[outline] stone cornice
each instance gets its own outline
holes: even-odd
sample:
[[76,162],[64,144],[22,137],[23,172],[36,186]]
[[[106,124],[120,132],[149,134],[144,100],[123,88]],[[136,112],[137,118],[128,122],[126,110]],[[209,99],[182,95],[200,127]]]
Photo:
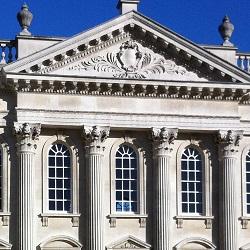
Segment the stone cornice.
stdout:
[[54,94],[87,95],[116,96],[144,97],[163,98],[194,99],[236,101],[244,104],[250,104],[249,84],[243,83],[221,82],[205,82],[177,81],[126,79],[101,78],[87,77],[78,77],[51,75],[27,74],[21,73],[17,74],[13,73],[9,73],[5,75],[6,79],[2,79],[0,87],[6,89],[17,92],[56,93]]

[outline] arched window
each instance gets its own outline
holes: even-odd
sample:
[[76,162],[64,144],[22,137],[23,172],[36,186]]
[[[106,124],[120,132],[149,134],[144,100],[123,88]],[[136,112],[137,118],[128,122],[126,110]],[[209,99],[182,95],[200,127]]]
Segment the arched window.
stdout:
[[203,214],[203,182],[202,184],[203,176],[203,171],[201,155],[197,149],[191,147],[187,147],[183,152],[181,158],[181,210],[183,214]]
[[71,195],[71,159],[69,150],[63,143],[57,143],[59,144],[54,144],[50,146],[48,154],[48,207],[50,211],[56,211],[71,212],[72,208],[71,206],[72,202]]
[[246,191],[246,197],[245,195],[246,203],[246,214],[250,215],[250,152],[249,150],[246,156],[246,164],[245,175],[246,187],[245,185]]
[[115,185],[116,207],[116,212],[134,212],[134,213],[138,211],[138,183],[137,179],[138,173],[138,161],[137,156],[133,148],[127,145],[123,144],[117,149],[115,159],[116,160],[115,167]]

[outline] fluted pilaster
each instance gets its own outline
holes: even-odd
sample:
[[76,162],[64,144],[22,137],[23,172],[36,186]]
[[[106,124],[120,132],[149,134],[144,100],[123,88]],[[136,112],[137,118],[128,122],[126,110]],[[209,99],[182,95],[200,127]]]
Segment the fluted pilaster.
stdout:
[[242,136],[242,131],[232,131],[219,131],[218,138],[220,154],[222,166],[222,203],[222,209],[221,214],[222,218],[221,222],[222,230],[222,235],[223,239],[221,248],[224,250],[233,250],[238,249],[238,234],[237,225],[238,221],[237,210],[236,190],[237,162],[237,154],[238,150],[239,142]]
[[96,126],[92,127],[88,127],[84,126],[84,135],[86,143],[86,153],[88,173],[88,202],[87,200],[88,208],[88,216],[87,214],[88,222],[88,237],[87,235],[88,243],[88,250],[104,250],[103,239],[103,184],[102,180],[103,172],[103,155],[105,148],[103,143],[109,134],[109,128],[105,127],[100,127]]
[[37,124],[32,126],[27,123],[21,124],[16,123],[14,127],[14,133],[17,137],[17,141],[18,167],[18,231],[18,250],[32,250],[35,248],[33,244],[33,217],[34,199],[33,195],[34,189],[33,183],[34,175],[33,177],[34,159],[36,145],[35,143],[40,133],[40,125]]
[[177,129],[173,129],[161,128],[162,129],[152,128],[152,136],[154,147],[154,158],[155,166],[154,170],[155,176],[154,183],[155,181],[155,194],[154,192],[155,199],[154,216],[155,214],[154,229],[154,249],[161,250],[171,250],[170,241],[170,197],[171,193],[170,184],[170,161],[172,148],[174,139],[177,137]]

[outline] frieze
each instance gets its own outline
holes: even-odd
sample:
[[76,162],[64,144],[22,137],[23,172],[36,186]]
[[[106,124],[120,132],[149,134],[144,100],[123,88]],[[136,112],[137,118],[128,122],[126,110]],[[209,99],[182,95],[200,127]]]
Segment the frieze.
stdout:
[[137,42],[133,40],[129,40],[122,43],[118,51],[114,52],[110,52],[104,55],[93,57],[87,60],[81,62],[68,68],[70,72],[74,71],[83,73],[93,71],[99,73],[110,73],[112,77],[117,78],[143,79],[150,78],[154,78],[153,75],[162,75],[166,74],[175,78],[182,79],[180,78],[194,79],[198,79],[207,80],[204,78],[200,78],[193,72],[188,71],[187,69],[182,66],[178,66],[173,60],[167,59],[160,55],[144,48]]

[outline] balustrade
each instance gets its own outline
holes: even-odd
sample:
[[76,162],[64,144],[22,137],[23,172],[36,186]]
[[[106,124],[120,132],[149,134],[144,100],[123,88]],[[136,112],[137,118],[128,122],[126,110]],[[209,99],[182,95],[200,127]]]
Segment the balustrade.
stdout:
[[0,65],[3,65],[11,62],[16,60],[17,58],[16,41],[14,40],[0,40]]
[[244,70],[250,73],[250,53],[236,53],[236,62],[237,66],[243,70]]

